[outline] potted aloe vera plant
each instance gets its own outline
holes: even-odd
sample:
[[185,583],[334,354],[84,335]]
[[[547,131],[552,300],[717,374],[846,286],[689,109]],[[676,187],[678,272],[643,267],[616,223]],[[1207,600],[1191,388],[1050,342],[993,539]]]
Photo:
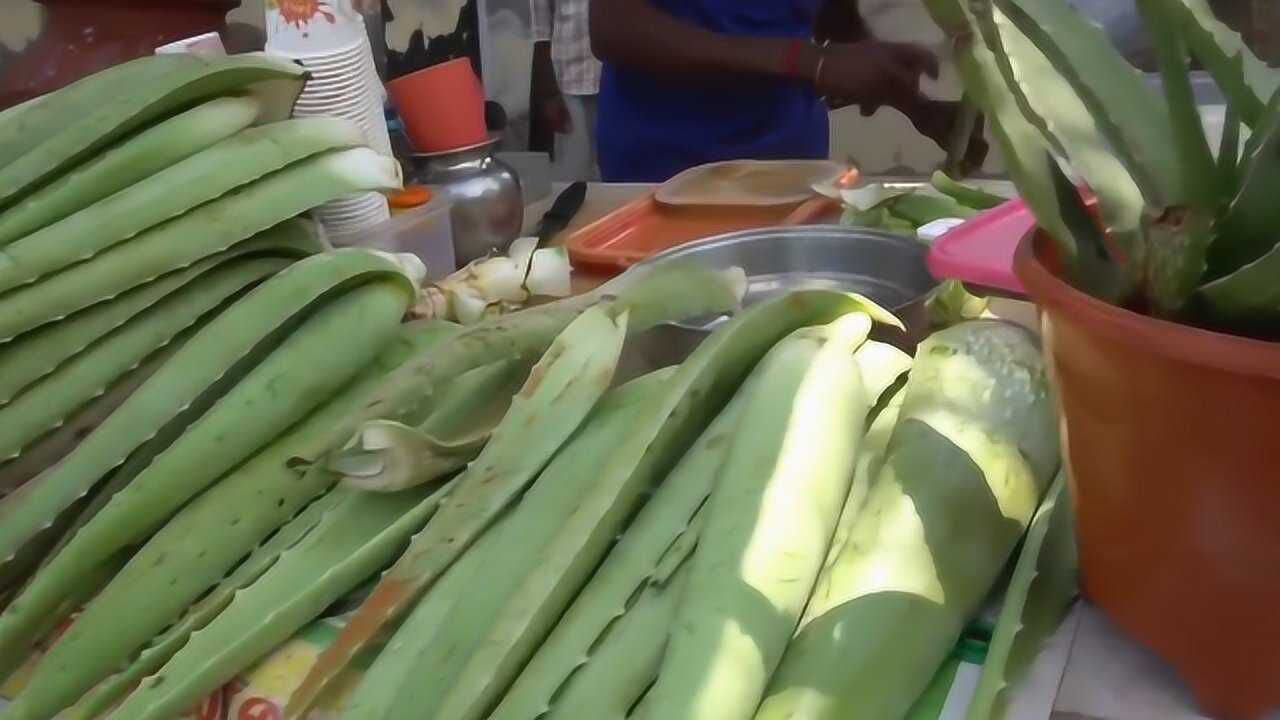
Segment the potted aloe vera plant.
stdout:
[[[1280,243],[1280,72],[1266,67],[1213,14],[1204,0],[1138,0],[1161,70],[1162,90],[1156,90],[1115,50],[1105,34],[1063,0],[928,0],[935,19],[951,37],[966,93],[986,111],[1010,174],[1041,227],[1021,245],[1015,268],[1040,309],[1045,343],[1059,394],[1064,444],[1072,472],[1085,591],[1122,627],[1172,662],[1215,718],[1256,718],[1280,705],[1280,520]],[[1191,58],[1207,69],[1227,100],[1227,120],[1219,148],[1210,147],[1190,86]],[[1084,203],[1078,184],[1092,192]]]

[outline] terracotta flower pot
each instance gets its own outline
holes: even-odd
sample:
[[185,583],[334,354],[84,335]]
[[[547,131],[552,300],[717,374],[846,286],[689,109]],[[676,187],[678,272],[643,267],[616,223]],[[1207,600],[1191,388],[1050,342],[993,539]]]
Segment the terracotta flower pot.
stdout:
[[1154,319],[1094,300],[1059,279],[1053,269],[1053,242],[1042,234],[1032,234],[1020,246],[1014,268],[1040,310],[1046,355],[1060,394],[1063,446],[1072,476],[1085,593],[1123,628],[1172,663],[1189,683],[1203,707],[1215,717],[1254,720],[1280,704],[1280,345],[1216,333]]

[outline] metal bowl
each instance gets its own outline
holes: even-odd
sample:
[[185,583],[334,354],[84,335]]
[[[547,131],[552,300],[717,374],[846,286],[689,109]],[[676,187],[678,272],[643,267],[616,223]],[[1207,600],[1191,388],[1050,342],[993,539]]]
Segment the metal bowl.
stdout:
[[[804,289],[831,289],[860,293],[897,314],[908,331],[880,336],[909,351],[927,332],[928,321],[924,301],[938,283],[926,269],[926,247],[912,238],[872,230],[834,225],[765,228],[732,233],[677,247],[639,263],[638,268],[673,262],[694,262],[713,268],[743,267],[749,280],[743,306],[789,291]],[[635,348],[650,368],[681,361],[714,327],[728,319],[721,316],[657,328]]]

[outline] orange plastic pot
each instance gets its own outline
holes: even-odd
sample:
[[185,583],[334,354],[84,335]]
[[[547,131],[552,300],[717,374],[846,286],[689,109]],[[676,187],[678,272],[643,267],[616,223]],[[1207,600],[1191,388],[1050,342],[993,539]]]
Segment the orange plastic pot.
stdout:
[[419,153],[441,153],[478,146],[488,139],[485,118],[485,98],[483,88],[468,59],[460,58],[423,69],[387,82],[387,89],[398,110],[408,138]]
[[1073,481],[1084,592],[1125,630],[1173,664],[1190,685],[1204,709],[1219,719],[1253,720],[1280,706],[1280,344],[1240,338],[1158,320],[1103,303],[1072,288],[1056,274],[1053,241],[1038,232],[1022,241],[1014,269],[1040,310],[1045,352],[1059,393],[1063,445]]

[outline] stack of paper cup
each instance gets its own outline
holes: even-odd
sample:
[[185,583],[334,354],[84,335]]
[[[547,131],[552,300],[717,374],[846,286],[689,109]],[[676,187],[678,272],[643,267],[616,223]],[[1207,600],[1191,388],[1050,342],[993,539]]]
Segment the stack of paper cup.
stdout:
[[[360,127],[370,147],[388,156],[393,155],[384,115],[385,93],[375,67],[362,16],[350,6],[350,0],[332,0],[322,4],[311,18],[286,17],[280,8],[293,6],[279,2],[267,12],[267,53],[292,59],[310,71],[310,78],[295,106],[294,116],[332,116],[348,119]],[[385,221],[391,216],[385,197],[378,193],[360,193],[335,200],[320,207],[316,213],[326,229],[335,234],[349,234]]]

